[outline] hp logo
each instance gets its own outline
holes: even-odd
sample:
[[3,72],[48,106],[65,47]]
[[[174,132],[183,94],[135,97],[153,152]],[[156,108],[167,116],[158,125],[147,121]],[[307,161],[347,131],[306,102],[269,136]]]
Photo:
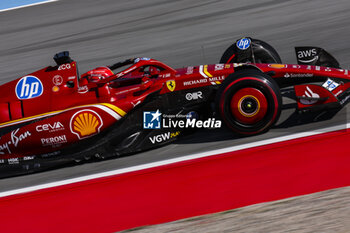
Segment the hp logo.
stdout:
[[250,44],[251,44],[251,40],[248,38],[243,38],[239,40],[238,40],[236,44],[237,47],[242,50],[247,50],[245,49],[249,48]]
[[17,84],[15,89],[16,93],[18,99],[29,99],[41,96],[43,92],[43,86],[41,82],[37,77],[33,76],[26,76],[22,78],[21,78]]

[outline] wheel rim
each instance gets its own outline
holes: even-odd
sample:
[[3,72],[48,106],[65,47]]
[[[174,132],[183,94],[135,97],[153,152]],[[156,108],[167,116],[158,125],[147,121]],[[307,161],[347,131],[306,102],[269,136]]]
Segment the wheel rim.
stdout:
[[263,119],[267,112],[268,102],[264,94],[259,90],[255,88],[248,87],[239,90],[232,96],[230,104],[231,112],[234,118],[239,122],[243,124],[254,124],[258,122]]

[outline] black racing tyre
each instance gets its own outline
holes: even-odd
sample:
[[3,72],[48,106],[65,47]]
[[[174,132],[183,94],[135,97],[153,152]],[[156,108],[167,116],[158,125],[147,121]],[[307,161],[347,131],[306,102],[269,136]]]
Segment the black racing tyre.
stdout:
[[220,87],[216,95],[216,108],[222,119],[231,130],[241,135],[253,135],[265,132],[271,128],[278,121],[281,111],[282,99],[279,87],[271,77],[259,71],[250,69],[238,71],[227,77]]
[[[220,60],[220,63],[247,63],[245,62],[252,63],[283,63],[277,51],[269,44],[263,41],[256,39],[251,38],[251,43],[250,48],[245,50],[241,50],[236,46],[237,41],[228,48],[224,52]],[[252,53],[254,54],[254,58],[252,57]]]

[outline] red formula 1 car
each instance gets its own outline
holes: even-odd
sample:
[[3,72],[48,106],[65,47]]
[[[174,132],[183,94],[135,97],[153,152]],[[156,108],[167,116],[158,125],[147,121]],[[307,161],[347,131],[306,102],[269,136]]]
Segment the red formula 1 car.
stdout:
[[22,172],[34,171],[59,162],[87,159],[94,157],[106,157],[132,153],[158,146],[171,141],[190,129],[221,127],[221,121],[237,134],[252,135],[265,132],[275,124],[279,117],[282,106],[281,88],[293,87],[298,110],[306,111],[330,109],[339,109],[350,100],[348,70],[340,69],[338,62],[323,49],[315,47],[296,47],[298,64],[283,64],[277,52],[265,42],[249,38],[242,38],[227,49],[223,55],[219,64],[194,66],[178,69],[174,69],[157,60],[146,58],[129,59],[110,66],[96,68],[80,76],[77,69],[77,64],[69,56],[68,52],[62,52],[55,55],[56,66],[50,66],[0,86],[0,166],[1,176],[8,176],[14,170]]

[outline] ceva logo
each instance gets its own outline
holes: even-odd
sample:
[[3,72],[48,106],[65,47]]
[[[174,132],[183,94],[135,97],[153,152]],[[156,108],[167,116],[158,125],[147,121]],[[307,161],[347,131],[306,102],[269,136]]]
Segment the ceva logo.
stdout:
[[26,76],[22,78],[21,78],[17,84],[15,89],[16,95],[18,99],[30,99],[38,97],[42,95],[43,91],[43,86],[41,82],[37,77],[33,76]]

